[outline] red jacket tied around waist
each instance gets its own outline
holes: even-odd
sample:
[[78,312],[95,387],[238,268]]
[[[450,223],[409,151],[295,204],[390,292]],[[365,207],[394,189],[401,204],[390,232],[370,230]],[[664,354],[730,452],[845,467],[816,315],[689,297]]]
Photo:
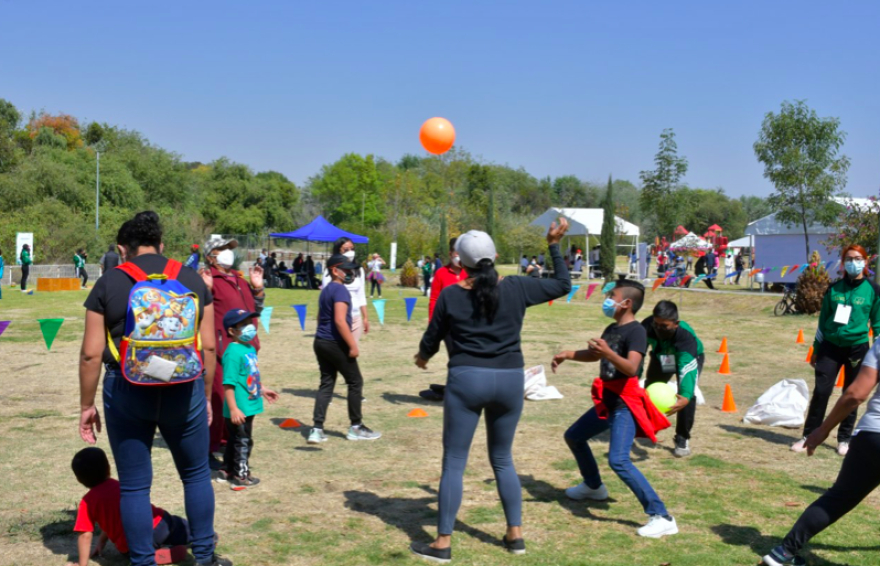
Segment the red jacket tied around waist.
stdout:
[[639,380],[636,376],[625,379],[618,379],[607,381],[597,378],[592,383],[592,395],[597,414],[600,419],[606,419],[609,413],[602,400],[605,388],[619,395],[621,399],[633,415],[637,429],[636,436],[651,439],[652,443],[657,441],[655,433],[672,426],[667,417],[657,409],[648,396],[646,390],[639,385]]

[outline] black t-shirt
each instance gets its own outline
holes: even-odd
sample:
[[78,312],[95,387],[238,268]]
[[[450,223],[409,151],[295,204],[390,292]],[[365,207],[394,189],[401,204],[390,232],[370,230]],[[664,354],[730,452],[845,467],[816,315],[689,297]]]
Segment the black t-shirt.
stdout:
[[[615,353],[624,358],[628,358],[629,353],[634,351],[644,355],[647,350],[647,334],[642,324],[636,321],[624,325],[612,324],[603,331],[602,338]],[[623,374],[609,361],[604,359],[600,363],[600,376],[603,381],[608,381],[641,376],[643,363],[640,363],[635,376]],[[615,410],[619,402],[619,396],[605,388],[603,395],[603,402],[609,411]]]
[[[117,269],[111,269],[103,274],[97,281],[84,304],[85,309],[105,315],[105,323],[118,350],[121,339],[124,333],[125,319],[130,293],[135,282],[125,273]],[[186,267],[182,267],[177,279],[183,286],[197,294],[199,302],[199,319],[201,320],[205,306],[212,304],[213,298],[201,277],[195,270]],[[145,254],[130,260],[147,274],[163,273],[168,259],[158,254]],[[104,363],[117,363],[108,346],[104,352],[103,359]]]
[[451,285],[443,289],[439,296],[429,325],[420,344],[420,356],[427,361],[438,352],[441,344],[446,343],[449,353],[449,367],[470,366],[497,368],[523,368],[524,362],[520,336],[526,308],[566,296],[571,290],[570,277],[557,245],[552,245],[549,250],[555,267],[553,279],[536,279],[529,277],[506,277],[498,283],[499,306],[492,324],[477,314],[469,291],[458,285]]

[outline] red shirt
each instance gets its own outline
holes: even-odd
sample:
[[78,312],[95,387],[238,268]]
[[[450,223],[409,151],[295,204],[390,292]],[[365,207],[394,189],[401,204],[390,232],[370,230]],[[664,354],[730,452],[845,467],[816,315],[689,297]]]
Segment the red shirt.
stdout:
[[656,443],[656,433],[672,425],[665,415],[659,411],[651,401],[646,392],[640,385],[637,376],[626,379],[616,379],[604,382],[601,378],[596,378],[592,385],[592,395],[597,413],[600,419],[607,419],[607,410],[602,400],[602,392],[605,387],[618,394],[634,417],[637,429],[636,437],[646,437]]
[[[228,343],[227,335],[223,327],[223,317],[229,310],[240,309],[255,312],[255,306],[253,292],[248,282],[239,271],[232,270],[227,274],[211,266],[210,271],[213,278],[213,287],[212,291],[214,308],[214,321],[217,340],[216,349],[218,358],[221,358]],[[250,344],[259,352],[260,345],[258,335]],[[257,320],[253,318],[253,324],[258,325]]]
[[[120,553],[128,552],[128,548],[121,519],[120,508],[120,486],[117,480],[110,478],[88,491],[79,504],[76,520],[73,530],[75,532],[94,532],[97,523]],[[155,528],[162,519],[164,511],[156,506],[151,506],[153,515],[153,527]]]
[[433,276],[429,305],[429,322],[432,316],[435,306],[440,294],[443,289],[467,278],[468,276],[464,268],[462,268],[457,275],[446,266],[443,266],[436,271]]

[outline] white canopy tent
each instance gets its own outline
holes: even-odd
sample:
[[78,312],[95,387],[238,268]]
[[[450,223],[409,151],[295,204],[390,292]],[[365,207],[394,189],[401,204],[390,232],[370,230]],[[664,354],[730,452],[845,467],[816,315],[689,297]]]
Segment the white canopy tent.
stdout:
[[[566,238],[583,237],[585,242],[583,251],[589,265],[594,265],[589,256],[589,238],[601,236],[604,217],[604,208],[561,208],[551,207],[530,224],[548,229],[552,222],[558,221],[558,217],[565,217],[570,223]],[[618,242],[621,236],[628,239],[631,243],[617,243],[619,247],[627,248],[631,251],[636,250],[640,234],[639,227],[615,215],[615,230],[618,236]]]
[[727,247],[728,249],[739,248],[748,248],[753,247],[753,236],[744,236],[744,237],[728,242]]

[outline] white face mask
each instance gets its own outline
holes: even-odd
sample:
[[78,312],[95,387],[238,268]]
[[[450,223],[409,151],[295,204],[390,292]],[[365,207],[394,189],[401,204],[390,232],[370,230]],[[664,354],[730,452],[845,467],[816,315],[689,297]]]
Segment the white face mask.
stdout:
[[452,258],[452,264],[456,266],[459,266],[461,262],[460,257],[458,256],[456,256]]
[[222,267],[227,269],[232,267],[234,260],[234,252],[230,249],[219,251],[216,257],[217,263]]
[[349,261],[353,261],[355,257],[355,253],[352,249],[348,251],[343,253],[342,255],[344,255]]

